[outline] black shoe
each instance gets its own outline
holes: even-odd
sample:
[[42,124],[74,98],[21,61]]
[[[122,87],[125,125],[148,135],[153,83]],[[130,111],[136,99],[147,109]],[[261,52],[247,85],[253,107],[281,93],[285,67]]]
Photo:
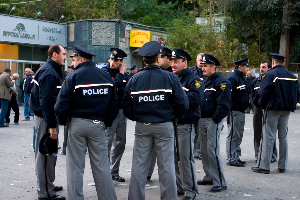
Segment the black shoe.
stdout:
[[227,186],[213,186],[210,190],[210,192],[220,192],[227,189]]
[[49,198],[38,198],[38,200],[65,200],[66,198],[57,194],[55,194],[55,195]]
[[287,170],[285,169],[279,169],[278,167],[279,173],[283,173]]
[[246,161],[243,161],[239,159],[237,160],[239,163],[246,164]]
[[58,192],[56,191],[62,191],[63,189],[63,187],[61,186],[55,186],[54,191]]
[[150,180],[151,178],[151,176],[147,176],[147,180]]
[[184,195],[186,193],[178,191],[177,190],[177,195],[180,196]]
[[271,161],[271,163],[277,162],[277,159],[276,158],[272,158]]
[[199,185],[213,185],[213,182],[212,181],[208,181],[198,180],[197,183]]
[[235,162],[227,162],[226,164],[230,166],[243,167],[244,167],[244,164],[241,163],[237,161],[233,161]]
[[125,182],[125,179],[122,177],[118,175],[114,175],[116,176],[112,176],[112,179],[118,182]]
[[270,173],[270,170],[267,170],[256,167],[252,167],[251,170],[252,168],[253,172],[261,173],[268,174]]
[[0,125],[0,127],[9,127],[9,125],[7,124],[2,124],[4,125]]
[[195,198],[196,197],[191,197],[185,196],[181,199],[184,200],[194,200]]

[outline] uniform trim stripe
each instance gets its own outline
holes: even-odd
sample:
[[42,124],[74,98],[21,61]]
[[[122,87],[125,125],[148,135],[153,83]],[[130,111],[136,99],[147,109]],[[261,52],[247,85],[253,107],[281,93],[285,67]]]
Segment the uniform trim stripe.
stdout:
[[57,86],[57,89],[61,89],[63,87],[61,86]]
[[182,87],[184,90],[188,92],[190,90],[184,87]]
[[99,83],[97,84],[91,84],[79,85],[75,86],[75,89],[82,88],[90,87],[99,86],[113,86],[113,84],[109,83]]
[[256,87],[253,89],[256,90],[260,88],[260,86]]
[[172,93],[172,90],[170,89],[158,89],[154,90],[149,90],[141,91],[133,92],[129,93],[132,95],[133,94],[145,94],[149,93],[164,92],[168,92]]
[[208,88],[204,90],[204,92],[207,91],[216,91],[216,89],[212,88]]
[[240,89],[246,87],[246,85],[242,85],[240,86],[239,86],[235,89]]
[[35,83],[38,87],[39,85],[39,83],[34,79],[32,79],[33,83]]
[[292,78],[281,78],[277,77],[272,81],[275,82],[277,81],[275,80],[281,80],[294,81],[298,81],[298,79]]

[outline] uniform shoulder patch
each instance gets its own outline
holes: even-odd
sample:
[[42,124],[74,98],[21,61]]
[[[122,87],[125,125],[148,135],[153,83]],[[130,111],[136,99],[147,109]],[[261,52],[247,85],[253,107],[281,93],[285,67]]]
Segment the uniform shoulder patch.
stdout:
[[222,83],[218,86],[220,86],[220,90],[221,89],[224,91],[226,87],[226,83]]
[[195,80],[195,84],[196,88],[197,88],[201,87],[202,83],[201,81]]

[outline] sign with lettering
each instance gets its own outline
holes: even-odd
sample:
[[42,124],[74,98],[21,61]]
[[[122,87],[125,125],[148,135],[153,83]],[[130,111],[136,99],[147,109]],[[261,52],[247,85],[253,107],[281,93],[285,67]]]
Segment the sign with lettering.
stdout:
[[131,30],[130,35],[130,42],[129,46],[132,47],[141,47],[146,43],[150,41],[152,41],[152,31],[147,31],[135,30]]
[[38,45],[44,45],[49,46],[55,44],[59,44],[65,47],[67,46],[67,26],[59,24],[52,22],[42,21],[38,20],[12,16],[0,15],[0,41],[12,43],[22,43]]

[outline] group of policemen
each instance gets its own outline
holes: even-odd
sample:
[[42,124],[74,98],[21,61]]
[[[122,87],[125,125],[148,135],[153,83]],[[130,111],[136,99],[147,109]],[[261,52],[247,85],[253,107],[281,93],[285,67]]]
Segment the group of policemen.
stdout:
[[[48,133],[48,139],[57,141],[58,125],[69,125],[66,158],[68,199],[83,200],[83,178],[86,150],[88,149],[98,199],[117,199],[112,180],[122,182],[126,180],[119,175],[120,162],[125,149],[126,139],[126,118],[136,122],[131,174],[128,199],[145,199],[145,182],[150,179],[157,158],[161,200],[177,200],[179,195],[183,195],[184,200],[194,199],[198,194],[198,185],[212,185],[211,192],[219,192],[227,189],[220,150],[220,134],[225,117],[227,116],[228,134],[226,145],[228,165],[242,167],[247,162],[240,160],[241,152],[240,145],[242,141],[245,121],[245,110],[248,105],[248,90],[245,81],[245,76],[248,66],[248,58],[233,62],[237,65],[233,71],[226,79],[215,71],[220,62],[211,54],[199,54],[197,58],[198,66],[189,69],[188,62],[193,59],[186,51],[176,48],[170,50],[155,41],[144,44],[138,51],[146,66],[137,73],[130,75],[125,72],[127,67],[122,60],[128,55],[120,48],[112,48],[108,66],[98,69],[92,59],[94,54],[76,44],[71,58],[75,69],[62,81],[61,66],[66,58],[66,52],[61,45],[52,45],[48,51],[48,60],[36,73],[33,80],[34,84],[31,94],[30,107],[35,114],[36,144],[36,171],[38,182],[38,192],[39,200],[52,199],[62,200],[66,198],[55,193],[63,188],[54,185],[56,154],[38,151],[46,142],[39,144],[42,137]],[[298,79],[284,68],[284,56],[272,54],[272,69],[253,81],[254,104],[260,113],[261,130],[255,141],[257,164],[252,170],[261,173],[270,173],[270,166],[277,128],[280,147],[278,165],[279,172],[285,172],[287,161],[287,124],[290,111],[294,111],[299,97]],[[202,180],[196,180],[194,153],[195,140],[200,142],[202,161],[205,174]]]

